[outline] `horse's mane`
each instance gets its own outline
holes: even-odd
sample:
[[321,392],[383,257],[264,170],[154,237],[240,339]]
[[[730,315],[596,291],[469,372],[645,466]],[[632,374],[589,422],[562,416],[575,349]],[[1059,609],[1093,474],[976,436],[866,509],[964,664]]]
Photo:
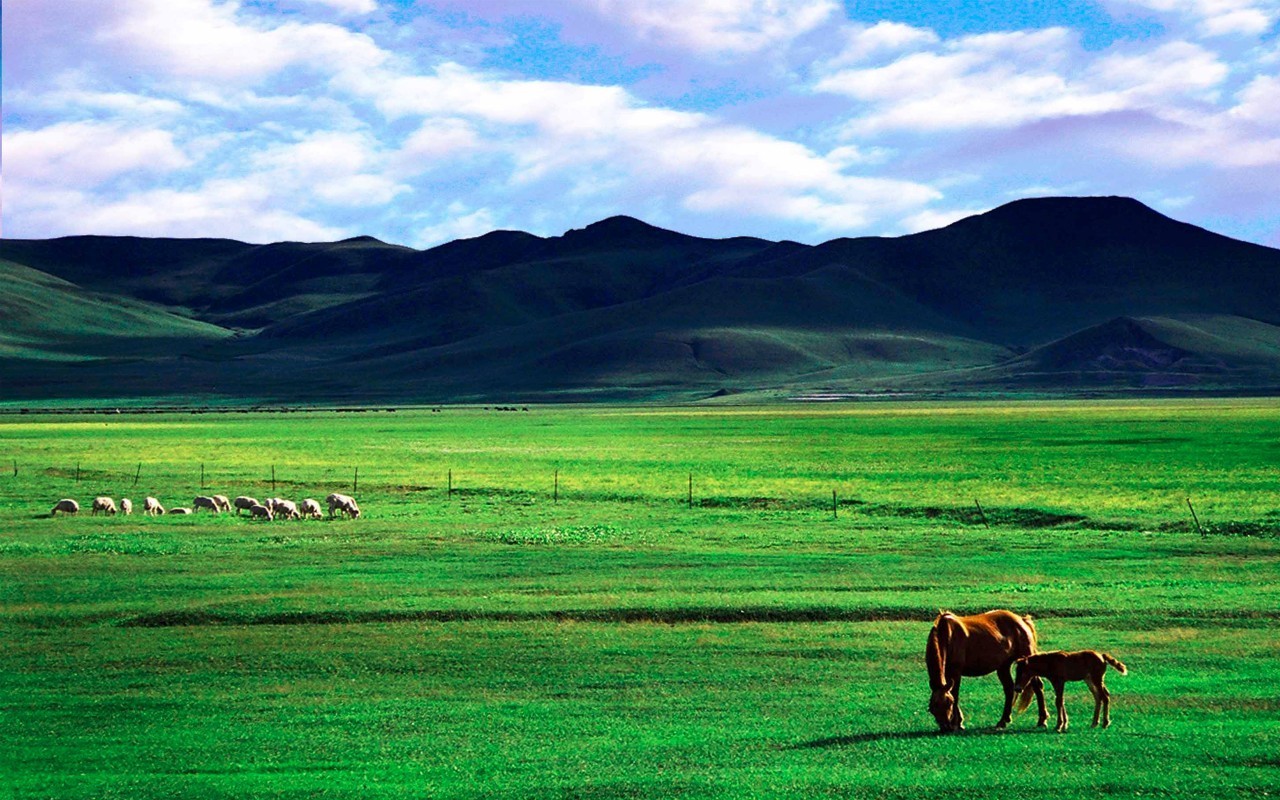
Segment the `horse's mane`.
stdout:
[[1031,636],[1030,644],[1032,653],[1035,653],[1038,649],[1038,631],[1035,625],[1032,615],[1028,614],[1022,616],[1022,619],[1030,630]]
[[952,613],[947,611],[941,611],[934,622],[933,631],[929,641],[930,651],[927,655],[931,681],[931,689],[946,688],[947,682],[945,669],[946,665],[946,653],[950,643],[950,633],[946,622],[947,618],[956,619]]

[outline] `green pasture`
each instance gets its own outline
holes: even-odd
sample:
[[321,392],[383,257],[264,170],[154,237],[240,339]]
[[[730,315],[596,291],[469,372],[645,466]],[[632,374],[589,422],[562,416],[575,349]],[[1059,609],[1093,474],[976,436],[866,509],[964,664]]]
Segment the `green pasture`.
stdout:
[[[240,414],[0,415],[0,797],[914,797],[1267,796],[1280,784],[1280,583],[1280,403],[1270,400],[859,405],[719,409],[558,407]],[[1091,700],[1081,684],[1067,690],[1073,727],[1062,736],[1036,728],[1033,713],[994,733],[1001,695],[994,676],[964,682],[968,733],[941,737],[926,710],[925,635],[939,607],[968,613],[996,606],[1035,614],[1044,649],[1096,647],[1123,659],[1132,674],[1111,674],[1113,728],[1090,730]],[[268,496],[298,499],[356,488],[362,519],[260,523],[232,516],[90,517],[88,505],[99,493],[186,507],[197,493]],[[47,517],[62,496],[82,503],[78,518]]]

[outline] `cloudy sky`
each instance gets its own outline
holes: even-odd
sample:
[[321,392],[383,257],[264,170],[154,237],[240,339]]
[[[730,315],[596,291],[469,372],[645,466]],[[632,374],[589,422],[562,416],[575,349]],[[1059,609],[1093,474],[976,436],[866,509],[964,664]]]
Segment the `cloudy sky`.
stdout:
[[938,226],[1026,195],[1131,195],[1167,214],[1240,238],[1280,246],[1280,0],[963,0],[31,0],[5,0],[3,12],[3,236],[32,238],[85,233],[318,241],[365,234],[419,248],[504,227],[551,235],[623,212],[679,231],[708,236],[748,235],[813,242],[846,235],[896,235]]

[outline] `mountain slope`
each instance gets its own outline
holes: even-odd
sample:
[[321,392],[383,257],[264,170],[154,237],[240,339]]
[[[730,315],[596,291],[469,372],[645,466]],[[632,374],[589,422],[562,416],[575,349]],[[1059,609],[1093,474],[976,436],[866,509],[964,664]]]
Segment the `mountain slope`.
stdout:
[[1119,317],[1071,334],[1004,361],[958,373],[940,373],[912,376],[905,385],[918,390],[928,386],[955,388],[1044,391],[1048,390],[1195,389],[1222,391],[1269,389],[1280,385],[1280,327],[1240,317],[1213,315],[1187,315],[1179,317]]
[[665,231],[627,217],[615,217],[549,240],[511,232],[497,232],[475,239],[453,242],[425,252],[398,269],[383,274],[376,293],[343,305],[293,317],[263,331],[264,338],[281,342],[407,339],[419,347],[440,345],[547,318],[624,304],[656,296],[715,272],[721,263],[731,263],[768,247],[771,243],[752,239],[710,240]]
[[[722,391],[858,393],[865,390],[1042,392],[1167,387],[1257,391],[1280,381],[1280,251],[1236,241],[1165,217],[1127,198],[1045,198],[1019,201],[934,231],[900,237],[839,239],[815,246],[750,238],[706,239],[664,230],[628,217],[614,217],[553,237],[502,230],[420,251],[361,237],[334,243],[253,245],[235,241],[76,237],[43,241],[0,241],[5,277],[14,288],[0,304],[0,396],[53,396],[78,391],[117,396],[187,393],[341,401],[530,398],[690,398]],[[74,377],[49,359],[80,360]]]
[[384,272],[418,252],[365,237],[332,243],[312,244],[288,243],[253,245],[230,240],[147,239],[135,237],[78,236],[49,240],[6,240],[0,243],[0,256],[94,291],[114,293],[168,307],[187,316],[229,327],[259,328],[311,309],[345,302],[374,290]]
[[849,265],[992,341],[1029,347],[1117,316],[1196,313],[1237,315],[1280,324],[1280,255],[1273,249],[1234,240],[1167,218],[1130,198],[1044,198],[1018,201],[940,229],[894,239],[837,239],[779,261],[744,265],[752,273],[800,272],[835,263]]
[[43,272],[0,259],[0,283],[6,288],[0,295],[0,353],[3,357],[78,361],[93,358],[140,358],[205,347],[228,338],[232,333],[213,325],[174,314],[152,304],[91,291]]

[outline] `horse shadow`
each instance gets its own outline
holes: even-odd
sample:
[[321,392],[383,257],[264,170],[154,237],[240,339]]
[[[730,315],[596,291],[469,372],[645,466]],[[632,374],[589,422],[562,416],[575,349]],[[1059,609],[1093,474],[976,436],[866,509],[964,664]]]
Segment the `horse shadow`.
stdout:
[[954,736],[969,737],[991,735],[1007,736],[1035,732],[1031,730],[1009,730],[983,729],[953,733],[944,733],[937,730],[922,729],[907,731],[887,731],[826,737],[809,741],[792,744],[782,748],[787,750],[832,749],[885,741],[902,740],[930,739],[945,736]]
[[909,740],[935,737],[939,734],[935,731],[921,730],[913,731],[888,731],[827,737],[789,745],[784,749],[793,750],[818,749],[830,749],[890,740]]

